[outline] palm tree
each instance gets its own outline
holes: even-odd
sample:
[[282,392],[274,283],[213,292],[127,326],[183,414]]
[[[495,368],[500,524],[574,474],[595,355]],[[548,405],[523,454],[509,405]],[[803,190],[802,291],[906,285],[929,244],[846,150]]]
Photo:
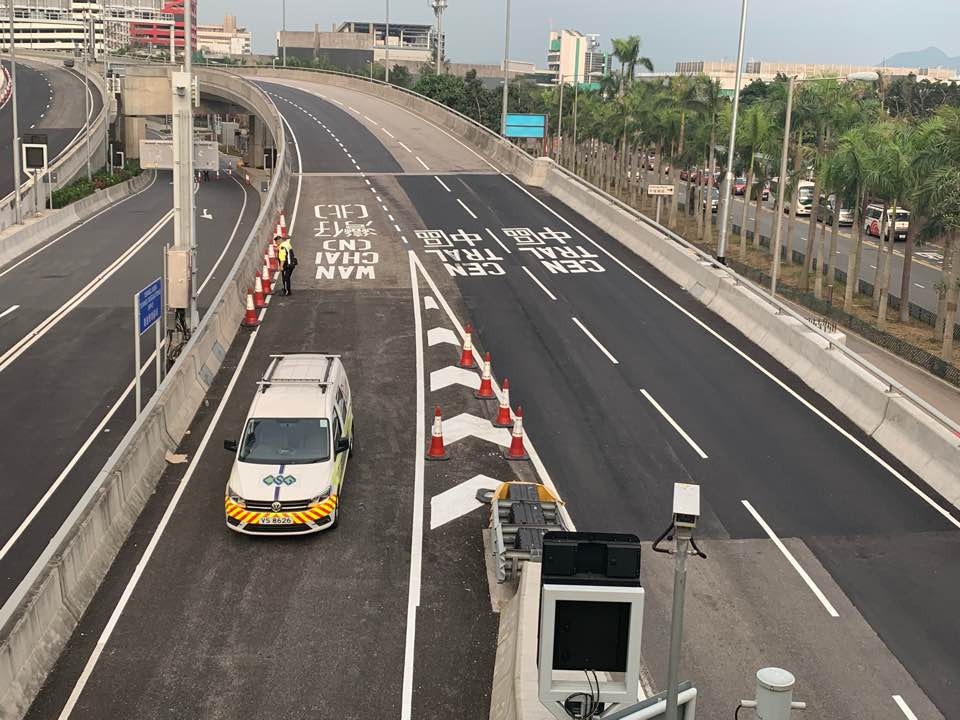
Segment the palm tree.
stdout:
[[[744,198],[741,221],[740,254],[741,259],[745,258],[747,236],[746,227],[749,205],[754,186],[757,155],[767,149],[771,134],[771,128],[769,116],[763,106],[758,103],[748,107],[738,128],[739,132],[738,147],[744,157],[749,157],[746,178],[747,183]],[[760,186],[756,188],[758,198],[762,193]],[[759,239],[755,234],[754,243],[759,244]]]
[[623,95],[625,88],[634,78],[637,65],[642,65],[653,73],[653,64],[649,58],[640,56],[640,50],[642,42],[640,36],[632,35],[626,38],[612,40],[613,55],[621,65],[620,83],[619,94]]
[[875,291],[878,307],[878,329],[885,329],[888,303],[892,253],[895,242],[895,233],[897,213],[903,208],[898,204],[914,192],[917,181],[913,166],[914,134],[914,126],[903,124],[894,128],[888,143],[884,143],[881,147],[884,152],[885,180],[884,185],[892,195],[889,226],[885,252],[881,263],[882,269],[879,286]]
[[705,76],[700,79],[698,100],[703,110],[703,114],[709,129],[708,152],[708,173],[706,186],[707,202],[703,204],[703,223],[700,227],[703,233],[698,233],[701,239],[705,239],[708,244],[712,243],[712,212],[710,199],[713,193],[716,158],[716,142],[722,111],[727,101],[722,92],[719,82]]
[[[943,329],[941,356],[944,361],[952,363],[953,355],[954,329],[956,323],[959,288],[958,273],[960,262],[960,166],[946,164],[926,177],[920,190],[928,196],[929,222],[944,238],[944,292],[942,320],[939,324]],[[940,147],[948,146],[950,142],[943,142]]]
[[[830,85],[819,82],[808,85],[803,97],[804,101],[801,105],[807,121],[814,132],[816,140],[816,150],[814,158],[814,171],[813,206],[810,216],[805,253],[805,260],[801,270],[800,285],[804,291],[809,290],[809,274],[813,266],[813,258],[814,244],[818,229],[817,224],[818,209],[820,194],[820,169],[830,137],[830,111],[836,95],[835,88],[837,84],[830,80]],[[818,271],[822,272],[822,265],[818,265]]]
[[[674,104],[679,113],[679,134],[677,150],[674,158],[674,182],[679,184],[679,170],[690,166],[690,158],[685,146],[688,113],[702,109],[697,83],[688,76],[681,75],[673,79],[671,86]],[[679,192],[675,189],[670,215],[670,224],[675,227],[679,208]]]

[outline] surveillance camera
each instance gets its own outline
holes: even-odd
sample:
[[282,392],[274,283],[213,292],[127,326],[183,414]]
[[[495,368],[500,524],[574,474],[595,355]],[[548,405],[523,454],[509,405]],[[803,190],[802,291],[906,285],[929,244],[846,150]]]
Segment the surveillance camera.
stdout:
[[675,483],[674,487],[673,508],[674,525],[679,528],[685,528],[694,529],[700,514],[700,489],[698,485],[682,483]]

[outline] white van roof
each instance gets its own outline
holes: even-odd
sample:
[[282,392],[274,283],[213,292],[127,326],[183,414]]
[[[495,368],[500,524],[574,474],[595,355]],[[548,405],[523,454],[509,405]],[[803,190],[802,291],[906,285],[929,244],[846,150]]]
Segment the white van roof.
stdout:
[[272,355],[270,364],[258,384],[258,389],[249,412],[249,417],[302,418],[332,417],[337,387],[342,383],[344,370],[339,356],[322,353],[301,353],[297,354]]

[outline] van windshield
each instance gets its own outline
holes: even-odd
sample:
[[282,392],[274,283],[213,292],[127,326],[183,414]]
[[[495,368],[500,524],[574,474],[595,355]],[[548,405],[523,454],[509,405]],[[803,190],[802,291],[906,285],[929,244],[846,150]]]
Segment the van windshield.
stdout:
[[247,423],[238,457],[238,461],[259,464],[309,464],[329,460],[330,454],[329,421],[324,418],[279,419],[269,418],[251,418]]

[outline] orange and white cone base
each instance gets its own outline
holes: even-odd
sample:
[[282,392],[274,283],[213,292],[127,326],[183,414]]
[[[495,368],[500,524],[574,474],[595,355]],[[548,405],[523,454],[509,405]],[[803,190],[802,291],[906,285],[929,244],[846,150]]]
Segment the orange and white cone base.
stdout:
[[472,333],[473,329],[471,324],[467,324],[464,329],[465,333],[465,337],[463,345],[460,359],[458,363],[458,367],[466,369],[473,369],[477,366],[473,354]]
[[434,420],[432,428],[432,434],[429,448],[426,455],[426,460],[441,461],[448,460],[450,456],[446,453],[442,433],[442,416],[440,407],[436,406]]
[[504,457],[509,460],[524,461],[530,459],[525,449],[524,442],[524,436],[522,424],[522,407],[518,407],[516,411],[516,417],[512,432],[511,444],[509,448],[502,450]]
[[484,363],[480,386],[478,390],[474,392],[476,399],[484,399],[486,400],[497,399],[492,387],[491,356],[488,351],[484,358]]
[[505,378],[503,384],[501,391],[501,397],[497,416],[493,423],[494,426],[500,428],[512,428],[514,424],[510,408],[510,388],[509,379]]
[[249,328],[254,328],[260,326],[260,321],[254,306],[253,291],[248,289],[246,300],[246,309],[243,321],[242,322],[242,327]]

